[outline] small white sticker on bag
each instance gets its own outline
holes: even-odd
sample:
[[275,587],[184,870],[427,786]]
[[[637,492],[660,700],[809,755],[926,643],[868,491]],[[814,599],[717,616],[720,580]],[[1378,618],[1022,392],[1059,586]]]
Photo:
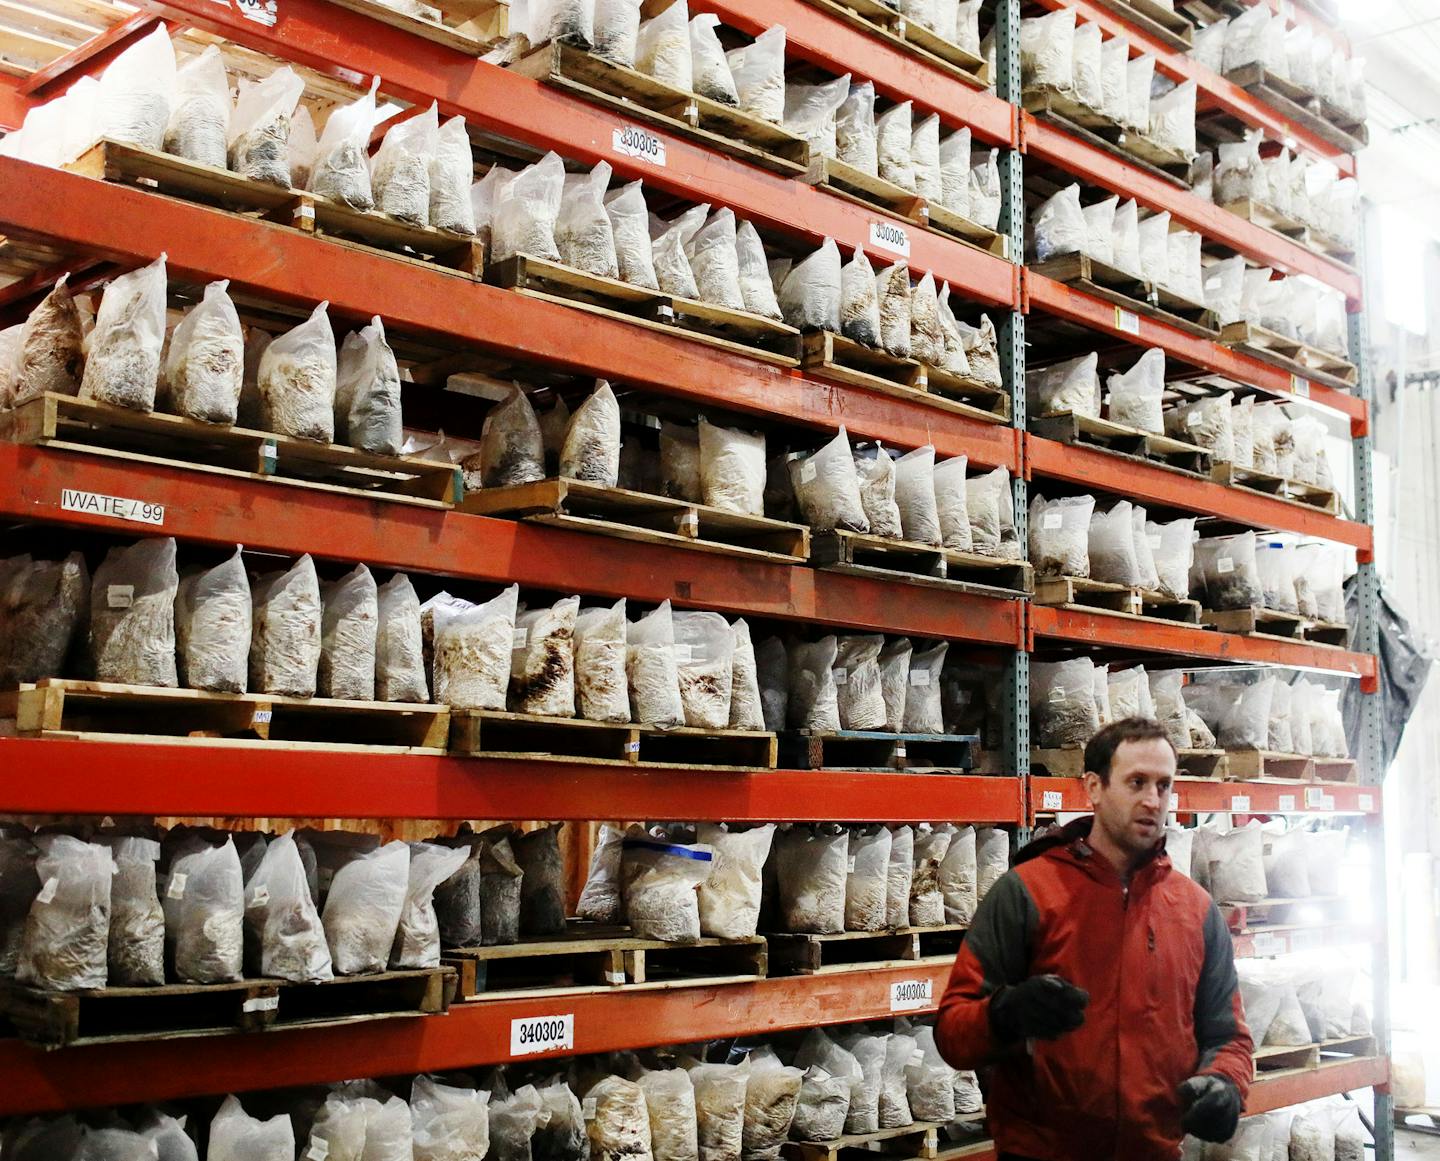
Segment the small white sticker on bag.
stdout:
[[270,897],[268,886],[260,885],[254,889],[248,907],[253,908],[263,907],[268,904]]
[[167,890],[167,898],[178,899],[183,897],[188,876],[186,872],[176,872],[171,873]]
[[1186,415],[1185,425],[1190,428],[1198,426],[1203,422],[1203,416],[1199,410],[1193,410]]
[[694,650],[693,645],[689,643],[680,643],[676,642],[673,647],[674,653],[674,658],[677,665],[687,665],[692,663]]
[[1063,527],[1063,515],[1060,513],[1047,513],[1042,516],[1042,529],[1047,530],[1057,530]]
[[805,484],[815,481],[817,473],[817,468],[813,459],[810,459],[803,462],[800,467],[800,483]]
[[275,995],[252,997],[243,1002],[242,1007],[244,1012],[270,1011],[278,1009],[279,1003],[279,994]]
[[58,878],[50,877],[44,884],[36,897],[37,902],[43,904],[48,904],[53,901],[58,889]]
[[107,586],[107,607],[114,609],[132,608],[134,600],[134,585],[125,585],[113,584]]
[[323,1139],[312,1141],[305,1155],[306,1161],[325,1161],[329,1153],[329,1142]]
[[528,644],[528,629],[523,627],[514,629],[512,640],[512,650],[522,650],[526,648]]
[[913,687],[927,687],[931,682],[931,676],[928,669],[917,669],[911,671],[909,677],[909,684]]
[[1234,562],[1232,558],[1224,557],[1219,557],[1216,562],[1216,572],[1221,575],[1232,573],[1234,570]]
[[582,1114],[585,1120],[595,1120],[597,1113],[598,1097],[586,1097],[582,1103]]
[[846,669],[842,668],[837,668],[832,671],[834,683],[838,686],[842,686],[847,684],[848,680],[848,673]]

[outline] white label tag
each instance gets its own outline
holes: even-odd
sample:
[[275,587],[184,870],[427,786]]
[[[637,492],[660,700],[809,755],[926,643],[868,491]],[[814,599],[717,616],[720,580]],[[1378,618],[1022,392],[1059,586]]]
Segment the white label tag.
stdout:
[[524,628],[517,628],[513,631],[512,644],[512,650],[521,650],[526,648],[528,643],[528,629]]
[[1203,415],[1197,410],[1188,413],[1185,422],[1186,426],[1192,428],[1200,425],[1203,420]]
[[1306,808],[1322,808],[1325,796],[1323,789],[1319,788],[1307,788],[1304,793],[1305,802]]
[[1126,311],[1117,306],[1115,310],[1115,325],[1118,330],[1134,335],[1140,335],[1140,321],[1138,315],[1132,312]]
[[270,1011],[278,1009],[280,996],[276,995],[253,997],[243,1001],[242,1008],[244,1012]]
[[1292,373],[1291,378],[1291,385],[1292,393],[1303,398],[1309,398],[1311,393],[1309,381],[1301,376]]
[[1278,808],[1281,813],[1292,813],[1296,811],[1297,807],[1296,795],[1280,795],[1278,801]]
[[1058,811],[1063,809],[1063,792],[1050,790],[1042,792],[1042,809],[1048,811]]
[[58,878],[52,877],[47,879],[36,897],[36,901],[42,904],[49,904],[54,898],[58,889]]
[[682,515],[678,523],[678,529],[681,534],[694,536],[698,534],[699,522],[698,515],[694,512],[688,512]]
[[612,146],[617,153],[645,161],[658,167],[666,167],[666,145],[654,132],[634,126],[615,127],[612,137]]
[[252,725],[262,725],[269,724],[272,720],[273,714],[273,710],[266,709],[262,710],[256,709],[252,715]]
[[847,684],[848,680],[848,671],[842,668],[832,670],[834,683],[838,686],[842,686]]
[[114,609],[132,608],[134,596],[134,585],[108,585],[107,590],[107,607]]
[[235,0],[236,6],[243,17],[272,28],[276,23],[278,17],[277,0]]
[[907,757],[906,743],[902,741],[895,744],[895,757],[898,759],[903,759]]
[[1218,574],[1223,575],[1234,572],[1234,564],[1233,559],[1226,557],[1217,558],[1216,565],[1216,570]]
[[604,977],[607,983],[613,985],[622,985],[626,983],[626,977],[624,971],[619,971],[605,970]]
[[691,664],[693,658],[693,645],[686,643],[680,643],[676,642],[673,647],[675,661],[677,665]]
[[1047,530],[1056,530],[1063,527],[1063,515],[1059,513],[1047,513],[1042,516],[1042,529]]
[[1374,799],[1372,794],[1364,793],[1358,794],[1358,809],[1365,812],[1370,812],[1374,810]]
[[1230,802],[1230,807],[1231,811],[1244,813],[1250,811],[1251,807],[1250,799],[1248,795],[1236,795],[1231,797]]
[[61,493],[61,510],[93,514],[110,518],[159,526],[163,526],[165,509],[163,505],[133,499],[62,488]]
[[927,669],[911,670],[909,677],[909,682],[912,687],[927,687],[931,682],[930,673]]
[[582,1102],[582,1116],[587,1120],[594,1120],[597,1114],[597,1108],[598,1098],[594,1097],[586,1097]]
[[800,466],[800,482],[804,484],[812,482],[816,478],[817,472],[817,468],[813,460],[807,460]]
[[911,244],[907,231],[896,223],[871,221],[869,227],[869,239],[871,245],[907,258],[911,255]]
[[[273,468],[278,458],[278,443],[272,439],[267,439],[262,443],[261,452],[262,459],[269,461],[268,467]],[[314,211],[312,206],[301,206],[300,210],[307,210],[312,218]]]
[[1066,695],[1066,692],[1063,687],[1055,686],[1051,690],[1047,699],[1053,703],[1057,703],[1063,701]]
[[322,1139],[312,1141],[304,1157],[310,1161],[325,1161],[329,1153],[329,1145],[327,1141]]
[[255,888],[253,892],[248,907],[253,908],[262,907],[268,904],[270,897],[268,886],[260,885]]
[[515,1019],[511,1021],[510,1052],[511,1057],[562,1050],[574,1050],[574,1014],[561,1015]]
[[1265,932],[1258,932],[1253,937],[1253,952],[1258,957],[1274,956],[1285,954],[1289,949],[1286,939],[1273,933]]
[[188,876],[186,872],[173,872],[170,877],[167,889],[167,897],[174,899],[178,899],[183,897]]
[[628,753],[638,753],[640,749],[640,741],[628,741],[625,746],[625,751]]
[[848,856],[847,865],[847,873],[854,874],[856,870],[857,860],[857,856]]
[[919,1065],[924,1063],[924,1052],[917,1048],[912,1054],[910,1058],[910,1065]]
[[929,979],[921,980],[894,981],[890,987],[890,1008],[891,1012],[920,1010],[933,1005],[933,981]]

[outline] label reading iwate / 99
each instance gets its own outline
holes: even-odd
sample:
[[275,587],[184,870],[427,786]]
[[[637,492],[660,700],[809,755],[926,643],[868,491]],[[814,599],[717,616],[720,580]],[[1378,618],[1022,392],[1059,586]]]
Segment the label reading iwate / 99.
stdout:
[[516,1019],[511,1021],[510,1056],[519,1056],[561,1050],[574,1050],[574,1014],[557,1015]]
[[920,1010],[929,1007],[933,1004],[933,980],[927,979],[895,981],[890,986],[891,1012]]

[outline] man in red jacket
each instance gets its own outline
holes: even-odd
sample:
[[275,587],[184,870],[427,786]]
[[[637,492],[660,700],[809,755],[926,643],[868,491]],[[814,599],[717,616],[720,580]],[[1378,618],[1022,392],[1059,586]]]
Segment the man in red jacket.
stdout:
[[1095,813],[1027,846],[982,902],[956,960],[940,1009],[936,1038],[941,1053],[956,1068],[991,1067],[987,1103],[991,1127],[1003,1161],[1175,1161],[1184,1133],[1215,1142],[1233,1136],[1252,1075],[1252,1041],[1243,1019],[1231,939],[1222,915],[1205,891],[1173,868],[1164,851],[1164,830],[1177,755],[1159,723],[1134,717],[1105,726],[1086,746],[1084,784]]

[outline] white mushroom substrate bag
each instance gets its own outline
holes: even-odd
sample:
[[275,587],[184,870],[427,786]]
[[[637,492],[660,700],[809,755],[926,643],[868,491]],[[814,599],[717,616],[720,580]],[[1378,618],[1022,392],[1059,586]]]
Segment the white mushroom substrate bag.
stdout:
[[[836,155],[839,160],[868,175],[878,176],[878,152],[877,129],[874,110],[875,94],[873,82],[865,81],[858,84],[851,84],[848,93],[836,112]],[[967,184],[969,165],[967,144],[967,154],[964,159]]]
[[175,565],[176,545],[172,538],[157,538],[111,548],[96,572],[90,592],[89,655],[97,681],[173,688],[178,682],[175,654],[174,603],[179,581]]
[[904,732],[939,735],[944,733],[941,676],[949,643],[941,642],[929,648],[912,652],[907,682],[903,724]]
[[437,105],[432,101],[432,105],[417,115],[393,125],[386,133],[381,145],[371,159],[371,179],[377,210],[412,225],[429,225],[430,176],[437,149],[439,127]]
[[622,844],[622,884],[626,919],[636,937],[657,939],[667,942],[694,942],[701,937],[698,889],[710,876],[713,866],[712,852],[708,846],[666,843],[627,834]]
[[845,930],[850,931],[879,931],[885,927],[887,906],[888,868],[892,846],[891,832],[883,826],[850,829],[849,838],[845,908]]
[[1085,578],[1090,574],[1089,547],[1089,529],[1094,506],[1094,496],[1065,497],[1050,501],[1037,494],[1032,501],[1029,516],[1030,558],[1039,576],[1065,576]]
[[111,918],[111,894],[116,865],[109,847],[59,833],[35,836],[35,844],[39,851],[32,873],[40,885],[31,900],[20,943],[16,975],[17,982],[46,990],[59,991],[104,987],[107,982],[107,948]]
[[308,174],[308,188],[318,195],[359,210],[371,210],[375,204],[369,153],[370,138],[377,121],[376,93],[380,79],[373,77],[370,89],[355,101],[338,107],[331,112],[318,138]]
[[730,729],[761,731],[766,729],[755,653],[748,624],[742,619],[737,619],[731,626],[733,636],[732,675],[729,724]]
[[939,546],[942,540],[934,486],[934,447],[927,445],[901,456],[895,463],[895,497],[900,513],[904,539],[912,542]]
[[629,625],[627,631],[627,673],[630,695],[632,720],[649,725],[681,725],[685,718],[685,709],[681,699],[675,649],[675,638],[670,602],[666,601],[657,608]]
[[1263,857],[1264,841],[1260,824],[1253,822],[1245,827],[1232,830],[1213,839],[1210,848],[1211,874],[1211,893],[1218,902],[1228,904],[1254,903],[1266,897],[1266,882]]
[[245,906],[242,870],[233,839],[227,835],[218,845],[202,834],[194,833],[183,837],[170,856],[170,864],[162,901],[165,910],[167,951],[176,980],[187,983],[210,984],[240,980],[243,969],[243,914]]
[[881,675],[881,687],[885,705],[885,730],[896,733],[903,731],[908,697],[910,667],[913,654],[913,644],[906,638],[887,640],[878,658]]
[[1195,542],[1190,586],[1210,609],[1219,610],[1259,608],[1263,605],[1264,592],[1257,565],[1255,533],[1248,531],[1234,536],[1202,539]]
[[730,51],[725,55],[731,70],[742,111],[775,125],[783,124],[785,107],[785,61],[786,31],[784,26],[776,24],[768,27],[752,43]]
[[251,637],[252,597],[239,545],[229,559],[211,568],[188,568],[180,578],[174,602],[175,628],[179,683],[186,688],[223,692],[245,692],[247,685],[248,655]]
[[764,867],[774,842],[776,827],[770,824],[734,831],[726,823],[699,823],[696,831],[698,843],[711,848],[712,858],[708,875],[700,884],[698,890],[699,921],[702,935],[733,939],[746,938],[756,934],[760,912]]
[[265,430],[281,435],[323,443],[333,442],[335,431],[334,416],[338,368],[334,334],[328,318],[328,302],[321,302],[305,322],[271,341],[260,356],[258,375],[261,423]]
[[1038,745],[1042,748],[1060,749],[1084,746],[1099,728],[1099,709],[1095,700],[1094,678],[1095,666],[1087,656],[1060,662],[1033,664],[1030,691],[1031,711],[1035,721]]
[[1182,518],[1164,524],[1146,523],[1146,536],[1154,561],[1157,579],[1156,590],[1173,600],[1189,599],[1191,567],[1194,553],[1195,518]]
[[323,609],[318,578],[310,555],[303,555],[291,568],[257,576],[252,579],[252,630],[249,660],[249,688],[254,692],[283,694],[298,697],[314,696],[323,646]]
[[561,260],[554,236],[563,198],[565,177],[563,161],[555,153],[548,153],[541,160],[512,176],[500,179],[492,207],[492,260],[498,262],[520,254],[552,261]]
[[786,82],[784,127],[786,131],[806,141],[813,156],[835,157],[838,151],[837,130],[837,112],[845,101],[850,90],[850,73],[836,79],[816,84]]
[[644,198],[642,182],[636,181],[608,193],[605,198],[606,211],[610,219],[620,280],[648,289],[658,290],[659,286],[652,248],[648,208]]
[[1042,263],[1059,256],[1081,252],[1085,247],[1087,236],[1087,226],[1080,202],[1080,190],[1078,184],[1072,184],[1053,195],[1036,210],[1031,219],[1030,247],[1033,260]]
[[162,377],[167,406],[177,414],[210,423],[235,424],[243,379],[244,343],[239,317],[227,291],[228,279],[207,284],[201,302],[187,312],[172,334],[163,360]]
[[677,612],[672,615],[677,675],[686,725],[693,728],[724,729],[729,724],[734,642],[733,630],[721,614],[707,612]]
[[967,457],[962,455],[947,459],[935,465],[933,480],[941,540],[944,547],[964,552],[973,551],[973,540],[968,512],[968,496]]
[[688,10],[685,0],[677,0],[661,13],[640,23],[634,63],[637,69],[668,85],[688,91],[693,89],[693,69]]
[[373,701],[375,697],[376,650],[379,616],[377,587],[367,567],[361,564],[340,580],[322,586],[321,648],[316,685],[318,696],[357,701]]
[[837,639],[837,650],[833,675],[837,691],[838,710],[842,730],[875,730],[884,728],[886,718],[879,658],[885,637],[878,635],[842,636]]
[[708,505],[744,515],[764,516],[764,492],[766,480],[765,438],[763,434],[712,425],[702,417],[698,425],[701,479],[703,502]]
[[147,413],[154,409],[165,334],[166,284],[166,254],[146,266],[117,277],[106,286],[87,342],[87,352],[79,397]]
[[507,705],[515,712],[539,716],[567,718],[575,714],[575,655],[574,636],[579,597],[561,599],[550,607],[516,613],[510,658],[510,672]]
[[1074,46],[1076,18],[1073,10],[1061,9],[1044,16],[1022,20],[1020,40],[1021,67],[1027,86],[1049,87],[1065,93],[1072,92],[1074,75]]
[[621,447],[621,421],[619,404],[609,383],[601,379],[592,393],[571,416],[565,431],[558,458],[559,475],[569,478],[596,483],[603,487],[615,487],[618,482]]
[[868,533],[869,527],[860,495],[859,482],[846,431],[843,426],[831,441],[809,456],[789,461],[789,470],[798,502],[807,523],[817,531],[840,529]]
[[1032,392],[1034,413],[1038,415],[1065,414],[1098,417],[1100,406],[1100,386],[1097,372],[1098,355],[1093,352],[1071,360],[1027,372],[1027,391]]
[[785,323],[801,329],[817,329],[837,332],[841,331],[841,261],[838,247],[833,239],[827,238],[815,252],[791,266],[777,289],[777,298]]
[[1137,557],[1134,533],[1134,521],[1131,502],[1122,500],[1114,504],[1108,512],[1092,511],[1088,534],[1089,576],[1097,581],[1132,586],[1140,585],[1143,579]]
[[796,826],[783,829],[776,835],[773,856],[775,861],[781,922],[786,931],[801,933],[837,933],[845,930],[845,909],[848,868],[848,834],[843,829],[831,834],[828,829]]
[[700,96],[733,107],[739,105],[739,98],[732,73],[716,30],[720,23],[719,17],[712,13],[701,13],[691,18],[689,25],[691,72],[691,89]]
[[566,174],[563,181],[560,205],[554,224],[554,240],[562,263],[598,277],[614,279],[619,277],[620,271],[613,226],[605,205],[605,199],[612,171],[608,163],[601,161],[588,173]]
[[891,539],[899,539],[902,535],[901,515],[895,498],[896,486],[895,462],[882,444],[856,446],[853,454],[863,511],[869,525],[870,534]]
[[912,193],[916,192],[915,171],[912,154],[912,104],[908,100],[892,107],[875,118],[878,177]]
[[795,642],[789,649],[787,725],[792,729],[837,730],[841,728],[838,705],[838,692],[833,673],[838,644],[835,636],[828,636],[816,642]]
[[461,609],[438,606],[434,612],[434,696],[437,703],[461,709],[504,709],[511,670],[511,660],[518,595],[518,585],[508,588],[489,602]]

